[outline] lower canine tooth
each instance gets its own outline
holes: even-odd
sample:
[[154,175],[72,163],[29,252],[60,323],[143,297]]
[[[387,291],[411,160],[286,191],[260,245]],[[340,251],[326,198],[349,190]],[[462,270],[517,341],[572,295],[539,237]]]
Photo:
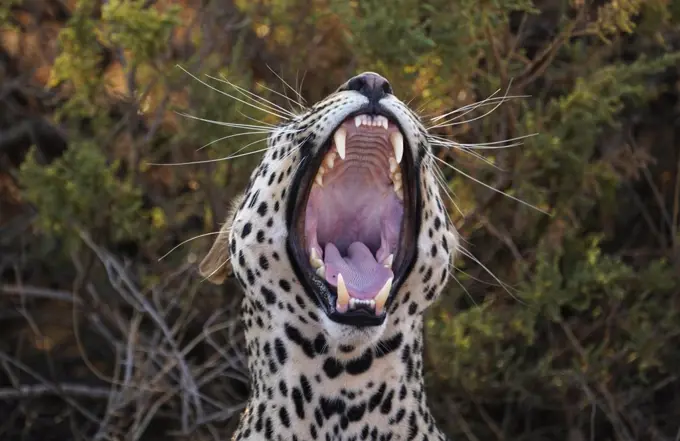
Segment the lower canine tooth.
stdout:
[[337,281],[337,304],[342,306],[351,305],[351,301],[354,299],[351,299],[348,292],[342,275],[338,272]]
[[389,295],[392,285],[393,278],[391,276],[387,281],[378,294],[374,299],[375,303],[375,313],[378,315],[382,314],[385,303]]
[[386,268],[391,268],[393,263],[394,256],[395,255],[391,254],[386,258],[384,259],[383,264]]

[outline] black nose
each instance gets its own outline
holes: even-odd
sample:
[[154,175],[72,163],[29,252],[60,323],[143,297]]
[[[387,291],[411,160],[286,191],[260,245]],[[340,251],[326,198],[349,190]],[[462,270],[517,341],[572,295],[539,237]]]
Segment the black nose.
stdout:
[[369,98],[371,103],[376,103],[388,94],[392,94],[392,89],[388,80],[378,74],[371,72],[365,72],[352,78],[340,87],[337,91],[345,91],[349,90],[356,91]]

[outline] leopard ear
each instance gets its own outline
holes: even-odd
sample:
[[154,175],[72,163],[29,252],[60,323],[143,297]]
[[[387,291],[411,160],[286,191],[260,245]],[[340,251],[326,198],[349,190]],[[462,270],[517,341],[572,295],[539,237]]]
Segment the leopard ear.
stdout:
[[229,235],[235,214],[243,199],[243,195],[240,195],[233,200],[231,209],[226,221],[220,230],[216,239],[207,254],[201,262],[198,267],[200,275],[209,281],[215,284],[222,284],[228,278],[233,276],[233,268],[230,261],[229,250]]

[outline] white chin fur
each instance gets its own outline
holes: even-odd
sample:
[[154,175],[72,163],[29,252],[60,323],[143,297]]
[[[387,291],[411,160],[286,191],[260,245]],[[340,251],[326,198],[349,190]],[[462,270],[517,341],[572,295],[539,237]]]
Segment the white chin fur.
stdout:
[[321,316],[322,326],[328,336],[330,349],[336,349],[342,345],[347,345],[354,346],[357,350],[377,344],[385,331],[387,319],[380,326],[363,327],[359,328],[354,326],[346,325],[335,322],[322,313]]

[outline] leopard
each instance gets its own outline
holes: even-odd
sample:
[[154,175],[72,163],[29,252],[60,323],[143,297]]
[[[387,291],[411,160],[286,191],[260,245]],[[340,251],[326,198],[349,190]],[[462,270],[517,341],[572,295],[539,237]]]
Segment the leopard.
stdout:
[[423,441],[447,439],[428,408],[423,371],[424,313],[440,296],[448,281],[460,239],[439,190],[432,138],[418,114],[396,96],[388,79],[372,71],[354,76],[323,99],[274,127],[267,139],[262,160],[254,167],[245,190],[233,202],[227,218],[198,268],[201,275],[217,285],[234,276],[244,291],[239,317],[243,324],[251,391],[232,440]]

